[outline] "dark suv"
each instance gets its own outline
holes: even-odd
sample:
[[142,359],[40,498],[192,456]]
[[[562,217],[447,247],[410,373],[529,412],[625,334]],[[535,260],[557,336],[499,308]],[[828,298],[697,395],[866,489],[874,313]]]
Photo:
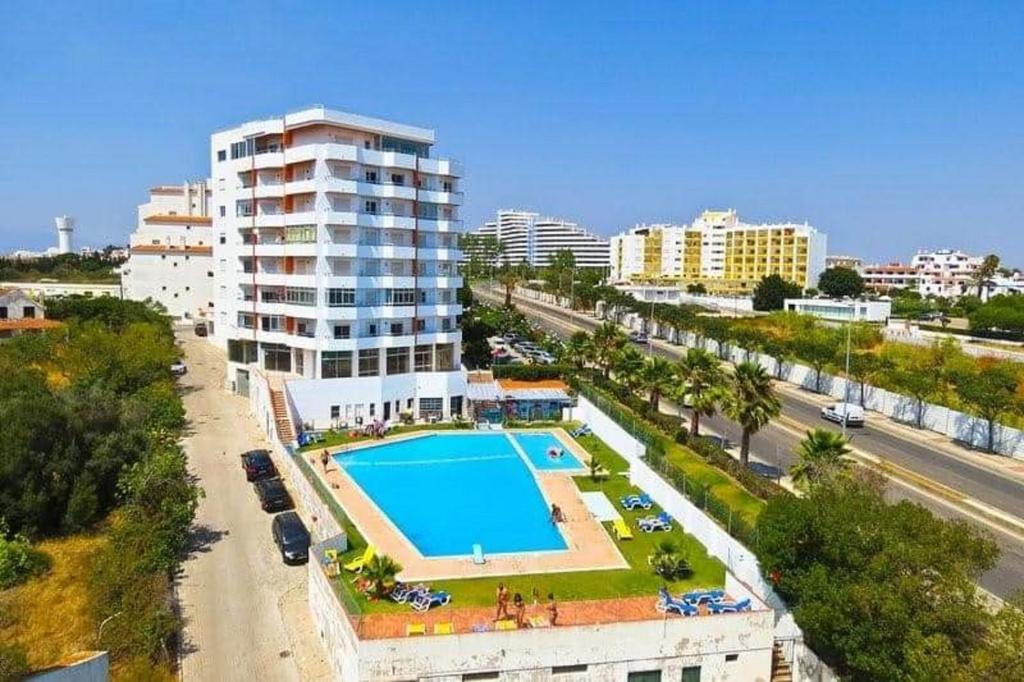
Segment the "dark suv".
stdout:
[[258,449],[243,453],[241,457],[243,467],[246,473],[246,477],[248,481],[255,481],[259,479],[273,477],[277,474],[276,469],[270,457],[269,451],[262,449]]
[[293,504],[290,496],[283,482],[280,478],[265,478],[255,482],[254,486],[263,510],[270,512],[287,510],[293,508]]
[[310,536],[297,513],[293,511],[288,511],[275,516],[272,523],[272,532],[274,541],[280,550],[284,563],[289,564],[307,563],[310,543]]

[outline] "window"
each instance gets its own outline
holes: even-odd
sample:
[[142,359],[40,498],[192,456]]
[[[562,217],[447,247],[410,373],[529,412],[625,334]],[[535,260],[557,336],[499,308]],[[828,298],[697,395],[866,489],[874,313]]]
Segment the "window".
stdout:
[[389,331],[390,335],[395,336],[399,336],[403,335],[404,331],[404,324],[401,322],[391,322],[389,325]]
[[389,305],[412,305],[415,301],[415,294],[413,289],[387,289],[385,296],[385,303]]
[[452,327],[452,322],[451,318],[442,318],[442,331],[446,332],[451,331]]
[[291,364],[292,352],[287,346],[276,344],[266,344],[263,346],[264,352],[264,368],[273,371],[280,371],[291,372]]
[[415,347],[414,356],[414,369],[418,372],[433,371],[433,347],[429,345],[419,345]]
[[8,319],[8,307],[6,306],[0,306],[0,319]]
[[400,174],[396,174],[392,173],[391,176],[391,180],[392,184],[397,185],[404,185],[404,176]]
[[323,351],[321,355],[321,378],[348,378],[352,376],[352,351]]
[[456,368],[454,366],[454,352],[452,344],[445,344],[441,345],[437,345],[435,349],[435,365],[436,371],[451,371]]
[[372,337],[377,336],[378,332],[378,325],[375,323],[370,323],[368,326],[368,336]]
[[480,672],[478,673],[471,673],[463,674],[461,678],[464,682],[467,682],[473,680],[492,680],[499,679],[499,672]]
[[254,316],[252,313],[238,312],[237,325],[240,328],[250,329],[254,328]]
[[260,316],[261,330],[269,332],[278,332],[284,330],[284,320],[283,316],[275,315]]
[[425,331],[425,319],[417,319],[415,322],[415,332],[421,332]]
[[356,300],[355,289],[348,289],[332,288],[328,290],[328,306],[333,307],[350,307],[356,305]]
[[218,150],[217,155],[217,160],[220,161],[225,161],[227,157],[227,151],[225,150]]
[[285,228],[285,243],[316,243],[317,231],[316,226],[312,225],[304,225],[302,226],[291,226]]
[[390,375],[409,373],[409,347],[401,347],[399,348],[388,348],[386,352],[386,373]]
[[378,176],[376,171],[366,170],[364,176],[366,182],[371,183],[378,183]]
[[627,678],[627,682],[661,682],[661,670],[655,670],[653,671],[641,671],[628,673]]
[[463,410],[462,408],[463,404],[463,396],[452,396],[450,399],[450,413],[452,416],[461,415]]
[[285,299],[287,303],[297,305],[312,306],[316,306],[316,290],[313,288],[288,288],[285,293]]
[[[222,245],[226,244],[226,235],[224,234],[220,234],[219,237],[219,243]],[[222,216],[223,214],[223,206],[222,208]]]
[[343,325],[339,324],[333,326],[333,335],[335,339],[347,339],[351,338],[351,328],[349,324],[345,324]]
[[686,666],[682,671],[681,682],[700,682],[701,674],[701,666]]
[[341,414],[340,405],[330,405],[330,416],[331,420],[335,420],[339,419]]
[[738,660],[739,654],[727,654],[725,658],[726,662],[734,662]]
[[375,414],[375,410],[376,404],[374,403],[370,403],[369,406],[369,416],[374,418]]
[[35,306],[23,306],[23,317],[27,319],[31,319],[35,318]]
[[228,349],[229,361],[239,363],[248,364],[257,361],[257,344],[252,341],[228,340]]
[[364,202],[364,212],[370,214],[377,214],[377,201],[368,200]]
[[585,664],[578,664],[576,665],[570,665],[556,666],[552,668],[552,674],[556,675],[561,674],[586,673],[589,667]]
[[453,185],[451,181],[443,181],[442,186],[444,192],[452,192],[453,188]]
[[420,418],[426,418],[431,416],[442,417],[443,403],[443,398],[438,397],[436,398],[420,398],[419,405]]
[[375,376],[379,375],[379,349],[361,349],[358,357],[359,365],[359,376],[364,377]]

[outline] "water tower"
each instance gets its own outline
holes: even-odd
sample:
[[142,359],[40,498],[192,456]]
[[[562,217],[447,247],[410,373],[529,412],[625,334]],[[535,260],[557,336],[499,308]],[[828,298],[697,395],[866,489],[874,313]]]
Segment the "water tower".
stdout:
[[55,218],[55,222],[58,230],[58,254],[67,254],[73,252],[73,234],[75,222],[74,218],[65,215]]

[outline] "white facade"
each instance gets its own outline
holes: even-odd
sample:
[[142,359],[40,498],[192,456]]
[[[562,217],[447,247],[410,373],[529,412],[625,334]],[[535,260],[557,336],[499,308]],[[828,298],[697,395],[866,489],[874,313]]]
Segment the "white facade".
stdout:
[[[317,107],[275,118],[250,122],[211,135],[216,320],[215,339],[229,350],[228,380],[239,391],[246,390],[249,363],[290,375],[289,394],[311,394],[320,405],[303,409],[317,424],[340,418],[330,406],[363,405],[363,418],[390,419],[407,410],[433,413],[439,403],[445,416],[462,410],[458,289],[462,283],[457,267],[456,235],[462,170],[456,162],[433,157],[434,132],[424,129]],[[315,380],[306,390],[296,386],[298,379]],[[435,374],[437,381],[420,380]]]
[[505,246],[504,258],[513,263],[526,262],[535,267],[546,267],[556,252],[568,250],[574,254],[577,267],[588,267],[603,268],[609,265],[609,242],[593,234],[571,222],[559,219],[542,217],[537,213],[519,210],[499,210],[495,221],[486,222],[474,233],[481,236],[492,236]]
[[84,283],[62,282],[50,280],[44,280],[35,282],[0,282],[0,289],[18,289],[25,292],[30,296],[42,298],[69,296],[100,297],[109,296],[117,298],[123,298],[123,284]]
[[849,321],[886,322],[891,314],[891,300],[875,300],[871,301],[855,300],[836,300],[821,298],[823,299],[784,299],[784,310],[835,321]]
[[922,296],[933,295],[941,297],[956,297],[969,293],[972,286],[972,277],[982,262],[983,258],[970,256],[959,250],[942,249],[931,251],[920,251],[915,254],[911,262],[912,266],[917,269],[919,277],[919,292]]
[[174,318],[212,321],[214,298],[213,238],[212,221],[209,209],[211,192],[204,180],[175,186],[151,187],[149,201],[138,206],[137,228],[130,238],[129,258],[122,269],[125,298],[141,301],[149,299],[162,305]]

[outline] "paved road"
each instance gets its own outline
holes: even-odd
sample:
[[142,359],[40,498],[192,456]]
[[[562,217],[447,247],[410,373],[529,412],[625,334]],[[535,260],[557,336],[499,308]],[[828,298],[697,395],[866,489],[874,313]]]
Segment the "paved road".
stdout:
[[251,485],[246,482],[239,461],[239,452],[266,444],[257,424],[249,415],[247,401],[223,391],[224,356],[216,347],[185,332],[182,337],[189,373],[182,380],[191,431],[185,442],[190,469],[206,492],[197,512],[194,550],[185,563],[176,588],[185,623],[181,673],[182,680],[305,680],[330,678],[307,605],[306,567],[285,567],[276,552],[270,534],[271,516],[260,510]]
[[[860,450],[883,457],[902,466],[1024,519],[1024,485],[1011,479],[881,429],[868,426],[862,429],[850,430],[853,445]],[[978,524],[944,502],[928,494],[893,482],[887,492],[891,500],[905,499],[922,504],[942,517],[965,519],[990,533],[1003,550],[998,565],[980,579],[981,586],[1002,598],[1024,587],[1024,542],[1020,537]],[[791,431],[773,423],[752,437],[751,450],[754,457],[787,470],[796,460],[795,450],[800,438]],[[517,298],[516,305],[545,329],[563,338],[580,328],[591,330],[601,323],[593,319],[581,316],[570,318],[567,312],[551,318],[551,310]],[[839,431],[839,426],[821,420],[815,398],[806,398],[780,393],[784,414],[808,428],[829,428]],[[701,424],[735,442],[739,441],[741,431],[737,425],[720,415],[702,419]],[[686,349],[666,349],[655,347],[654,353],[676,360]]]

